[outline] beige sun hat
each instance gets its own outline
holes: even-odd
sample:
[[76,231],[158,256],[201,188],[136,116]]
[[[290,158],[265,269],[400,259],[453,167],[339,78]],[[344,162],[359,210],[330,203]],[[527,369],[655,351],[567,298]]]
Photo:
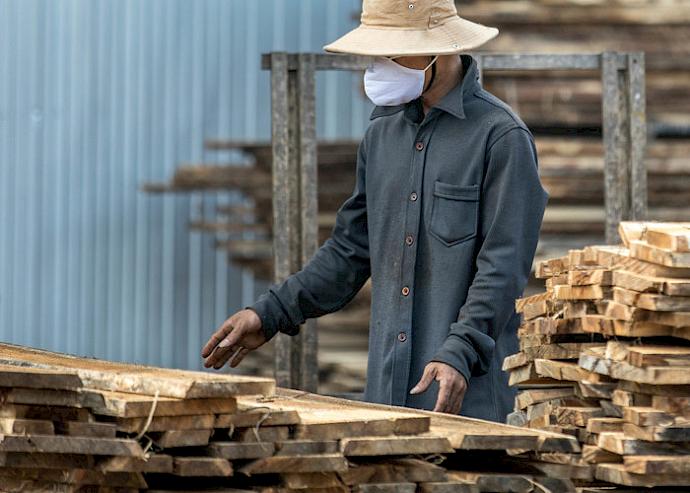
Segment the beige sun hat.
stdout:
[[328,52],[378,56],[432,55],[455,54],[474,49],[495,37],[499,32],[497,28],[485,26],[459,17],[453,0],[363,0],[361,25],[323,48]]

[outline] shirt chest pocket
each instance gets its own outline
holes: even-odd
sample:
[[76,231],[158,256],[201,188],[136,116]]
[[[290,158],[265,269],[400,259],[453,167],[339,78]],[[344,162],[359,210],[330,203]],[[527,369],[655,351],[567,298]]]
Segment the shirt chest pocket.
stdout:
[[477,233],[479,206],[479,185],[458,185],[446,183],[437,180],[434,184],[430,225],[429,229],[430,234],[447,246],[452,246],[463,242],[475,237]]

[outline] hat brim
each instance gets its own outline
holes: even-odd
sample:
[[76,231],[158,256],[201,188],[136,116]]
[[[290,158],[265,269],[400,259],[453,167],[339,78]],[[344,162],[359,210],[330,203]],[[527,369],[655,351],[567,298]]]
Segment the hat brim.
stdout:
[[377,28],[361,25],[328,45],[324,46],[324,50],[333,53],[344,53],[357,55],[380,56],[407,56],[457,54],[476,48],[492,39],[498,35],[498,29],[469,21],[460,17],[456,17],[439,26],[424,30],[395,28]]

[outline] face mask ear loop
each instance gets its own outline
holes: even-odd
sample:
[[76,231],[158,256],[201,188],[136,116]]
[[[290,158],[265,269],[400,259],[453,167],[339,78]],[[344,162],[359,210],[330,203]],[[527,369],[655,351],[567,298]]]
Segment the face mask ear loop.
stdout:
[[438,55],[437,55],[424,70],[426,71],[430,66],[432,70],[432,74],[428,85],[423,91],[423,92],[427,92],[431,87],[434,81],[436,73],[436,69],[435,62],[438,57]]
[[438,55],[436,55],[432,60],[424,69],[425,72],[435,63],[438,58]]

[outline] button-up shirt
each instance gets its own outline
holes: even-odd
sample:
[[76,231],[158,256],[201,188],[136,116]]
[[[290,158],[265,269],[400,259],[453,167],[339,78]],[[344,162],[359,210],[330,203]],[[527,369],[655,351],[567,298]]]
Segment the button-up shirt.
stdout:
[[517,330],[520,320],[514,305],[527,283],[548,198],[539,178],[533,134],[507,104],[481,87],[475,58],[461,54],[466,73],[459,83],[424,115],[420,99],[400,106],[376,107],[358,150],[354,191],[338,211],[333,232],[303,269],[268,289],[252,307],[259,314],[267,338],[279,331],[294,335],[305,319],[336,311],[348,303],[370,277],[372,293],[367,378],[364,398],[368,401],[432,410],[438,395],[437,381],[424,394],[408,394],[431,361],[444,362],[459,371],[469,383],[460,414],[502,422],[513,407],[514,395],[501,368],[503,357],[517,351]]

